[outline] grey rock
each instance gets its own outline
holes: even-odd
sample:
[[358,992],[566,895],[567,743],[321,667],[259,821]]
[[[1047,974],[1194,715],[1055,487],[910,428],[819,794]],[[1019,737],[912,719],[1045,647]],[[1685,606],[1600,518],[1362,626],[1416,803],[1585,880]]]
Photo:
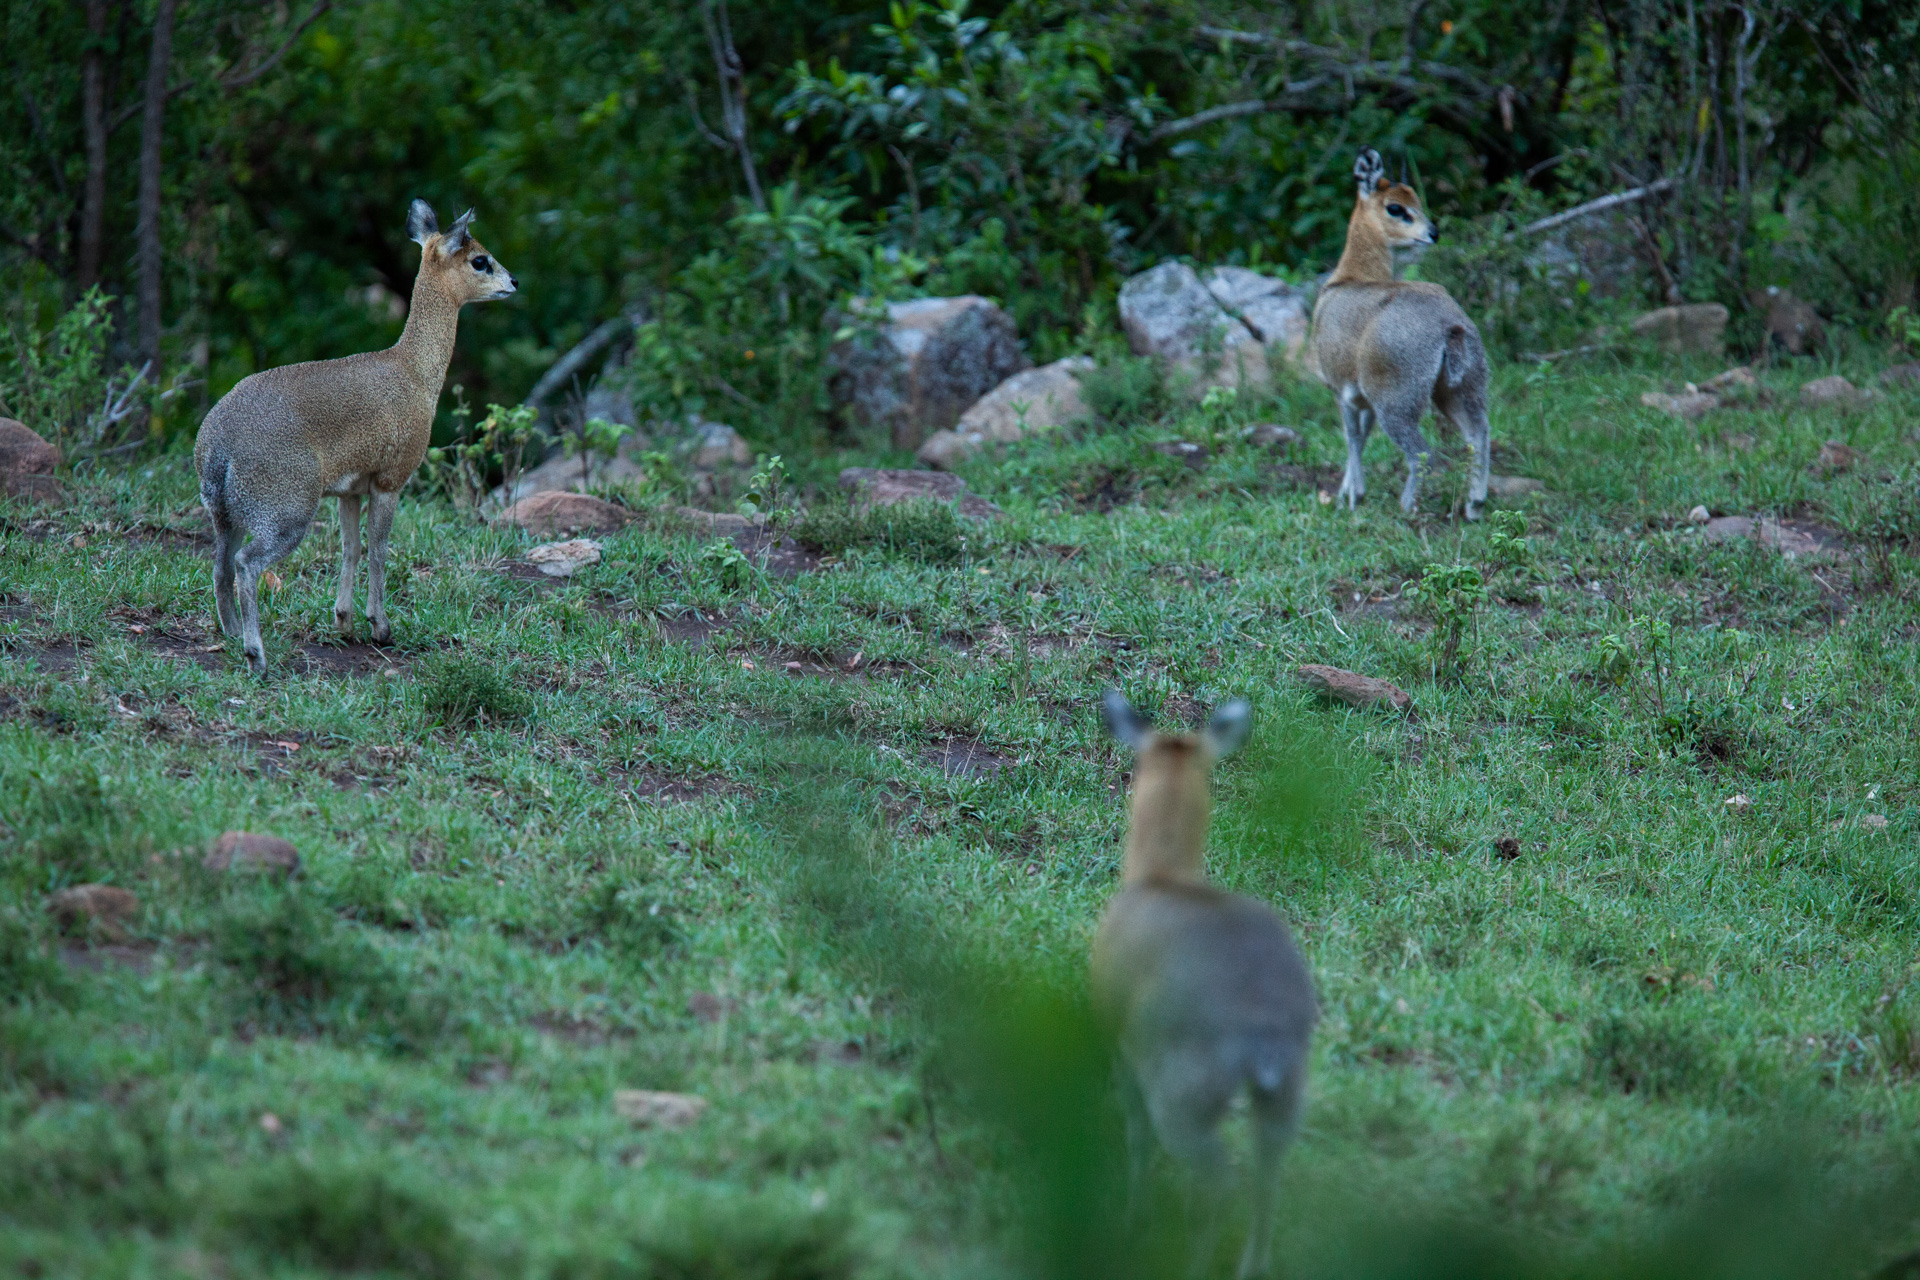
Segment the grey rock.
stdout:
[[1633,321],[1631,327],[1635,335],[1653,342],[1663,350],[1671,353],[1720,355],[1724,353],[1726,328],[1729,317],[1728,309],[1720,303],[1668,306],[1644,313]]
[[1660,410],[1688,420],[1697,419],[1720,405],[1719,397],[1711,393],[1694,390],[1678,394],[1647,392],[1642,395],[1641,402],[1644,406]]
[[888,304],[884,324],[859,328],[852,336],[835,344],[829,354],[832,397],[856,427],[883,433],[897,448],[916,449],[931,433],[953,428],[963,413],[990,390],[1029,365],[1011,317],[987,299],[970,295],[948,298],[931,298]]
[[702,422],[697,425],[692,444],[692,461],[694,466],[703,470],[712,470],[731,465],[746,466],[754,461],[753,449],[730,425],[714,422]]
[[64,498],[64,491],[53,475],[61,460],[60,449],[23,424],[13,419],[0,418],[0,488],[7,496],[35,500],[58,501]]
[[300,856],[294,845],[284,839],[269,835],[229,830],[215,840],[203,862],[205,869],[216,871],[243,870],[265,870],[290,875],[300,868]]
[[1168,262],[1126,280],[1120,292],[1118,306],[1122,325],[1135,355],[1160,357],[1196,375],[1199,390],[1211,386],[1264,386],[1270,378],[1264,346],[1248,326],[1228,313],[1190,267],[1178,262]]
[[1809,407],[1822,408],[1858,408],[1872,398],[1872,392],[1856,387],[1844,376],[1832,375],[1803,384],[1800,395],[1803,404]]
[[1031,433],[1053,429],[1088,413],[1080,388],[1080,378],[1096,366],[1091,357],[1075,356],[1014,374],[989,392],[964,413],[952,430],[936,432],[915,455],[926,466],[947,469],[991,443],[1012,443]]
[[1488,480],[1488,493],[1494,497],[1508,499],[1547,492],[1545,484],[1536,478],[1498,475],[1489,475]]
[[532,533],[548,535],[582,532],[614,532],[624,527],[632,518],[632,513],[625,508],[592,496],[563,490],[552,490],[526,497],[506,508],[499,517],[500,522],[515,525]]
[[1001,514],[997,505],[969,492],[966,482],[958,476],[943,472],[859,467],[844,469],[837,478],[841,488],[848,491],[856,504],[864,508],[883,507],[916,500],[932,500],[953,503],[961,515],[976,519],[992,518]]
[[1278,449],[1290,448],[1299,444],[1302,438],[1299,432],[1291,428],[1270,423],[1258,425],[1248,430],[1246,437],[1250,443],[1259,446]]

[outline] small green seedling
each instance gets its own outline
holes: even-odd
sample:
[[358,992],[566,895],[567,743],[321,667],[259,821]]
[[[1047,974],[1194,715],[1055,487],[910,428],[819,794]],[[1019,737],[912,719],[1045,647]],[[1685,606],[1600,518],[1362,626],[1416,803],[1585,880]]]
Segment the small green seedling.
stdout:
[[1528,524],[1525,513],[1511,510],[1500,510],[1493,513],[1491,519],[1492,529],[1489,538],[1489,554],[1494,561],[1505,567],[1519,567],[1531,562],[1533,550],[1526,536]]
[[1477,623],[1478,610],[1488,597],[1485,580],[1477,567],[1461,564],[1449,566],[1428,564],[1419,583],[1408,583],[1406,594],[1424,605],[1439,625],[1436,634],[1442,648],[1436,670],[1456,671],[1462,638],[1468,623]]
[[722,540],[708,545],[700,554],[700,561],[711,568],[725,590],[738,591],[750,584],[754,575],[754,567],[750,558],[730,541]]

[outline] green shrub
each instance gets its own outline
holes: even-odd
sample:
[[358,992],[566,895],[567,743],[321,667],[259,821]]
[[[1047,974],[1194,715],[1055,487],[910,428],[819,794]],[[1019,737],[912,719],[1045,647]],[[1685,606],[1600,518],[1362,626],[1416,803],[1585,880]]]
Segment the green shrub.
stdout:
[[1149,420],[1160,416],[1169,405],[1165,371],[1159,361],[1142,357],[1121,357],[1100,364],[1081,379],[1082,397],[1094,415],[1106,423],[1119,425]]
[[977,550],[979,534],[947,503],[925,498],[880,508],[856,508],[841,502],[809,509],[794,526],[792,535],[799,543],[823,554],[838,554],[850,549],[875,549],[926,564],[953,564],[965,558],[971,537]]
[[532,712],[532,698],[516,680],[516,670],[480,656],[456,653],[437,655],[422,665],[421,682],[426,711],[437,721],[456,727],[480,722],[506,723],[524,719]]
[[403,1184],[383,1169],[345,1162],[312,1163],[305,1160],[287,1160],[254,1172],[234,1192],[224,1211],[225,1224],[236,1236],[272,1254],[340,1271],[384,1270],[416,1277],[454,1277],[464,1274],[468,1250],[446,1205],[424,1191]]

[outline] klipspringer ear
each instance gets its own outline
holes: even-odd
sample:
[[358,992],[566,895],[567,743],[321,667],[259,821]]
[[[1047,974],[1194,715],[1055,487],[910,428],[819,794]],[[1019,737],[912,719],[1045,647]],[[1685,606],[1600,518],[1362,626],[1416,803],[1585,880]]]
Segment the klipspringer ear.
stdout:
[[1202,743],[1212,757],[1217,759],[1226,756],[1242,745],[1250,731],[1251,719],[1251,706],[1246,698],[1236,698],[1217,708],[1210,717],[1201,735]]
[[470,241],[469,226],[474,216],[474,212],[471,208],[460,216],[441,238],[438,248],[441,255],[450,257],[463,251]]
[[1361,150],[1356,160],[1353,171],[1361,196],[1367,195],[1386,181],[1384,163],[1380,155],[1375,149],[1369,147]]
[[1117,740],[1136,752],[1143,750],[1151,742],[1153,735],[1151,728],[1138,714],[1117,689],[1109,688],[1103,696],[1102,703],[1104,717],[1108,729]]
[[437,216],[432,207],[423,199],[416,198],[410,204],[407,220],[407,233],[410,239],[423,247],[439,232]]

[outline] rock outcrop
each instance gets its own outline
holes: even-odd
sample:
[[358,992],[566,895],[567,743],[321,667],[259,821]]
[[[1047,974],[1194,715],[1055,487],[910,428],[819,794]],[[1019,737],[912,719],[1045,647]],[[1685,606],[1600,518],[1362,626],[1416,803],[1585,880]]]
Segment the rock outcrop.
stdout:
[[1199,386],[1263,387],[1270,377],[1265,346],[1247,325],[1227,312],[1191,267],[1179,262],[1167,262],[1127,280],[1119,292],[1118,307],[1122,325],[1135,355],[1158,357],[1197,376]]
[[993,443],[1012,443],[1034,433],[1049,430],[1086,415],[1088,411],[1080,389],[1080,378],[1096,366],[1091,357],[1075,356],[1014,374],[989,392],[963,414],[954,428],[937,432],[922,445],[916,456],[925,465],[945,470]]
[[1007,378],[1029,366],[1011,318],[990,300],[971,295],[947,298],[930,298],[887,304],[885,322],[877,328],[863,328],[833,346],[829,356],[832,396],[854,427],[884,434],[897,448],[915,449],[934,433],[953,428],[966,410]]
[[1633,321],[1631,327],[1635,335],[1653,342],[1661,349],[1670,353],[1719,355],[1724,353],[1726,329],[1729,317],[1728,309],[1720,303],[1667,306],[1642,314]]
[[627,509],[589,495],[559,490],[551,490],[526,497],[506,508],[499,517],[501,522],[512,524],[535,534],[550,535],[586,532],[603,533],[614,532],[624,527],[633,516]]

